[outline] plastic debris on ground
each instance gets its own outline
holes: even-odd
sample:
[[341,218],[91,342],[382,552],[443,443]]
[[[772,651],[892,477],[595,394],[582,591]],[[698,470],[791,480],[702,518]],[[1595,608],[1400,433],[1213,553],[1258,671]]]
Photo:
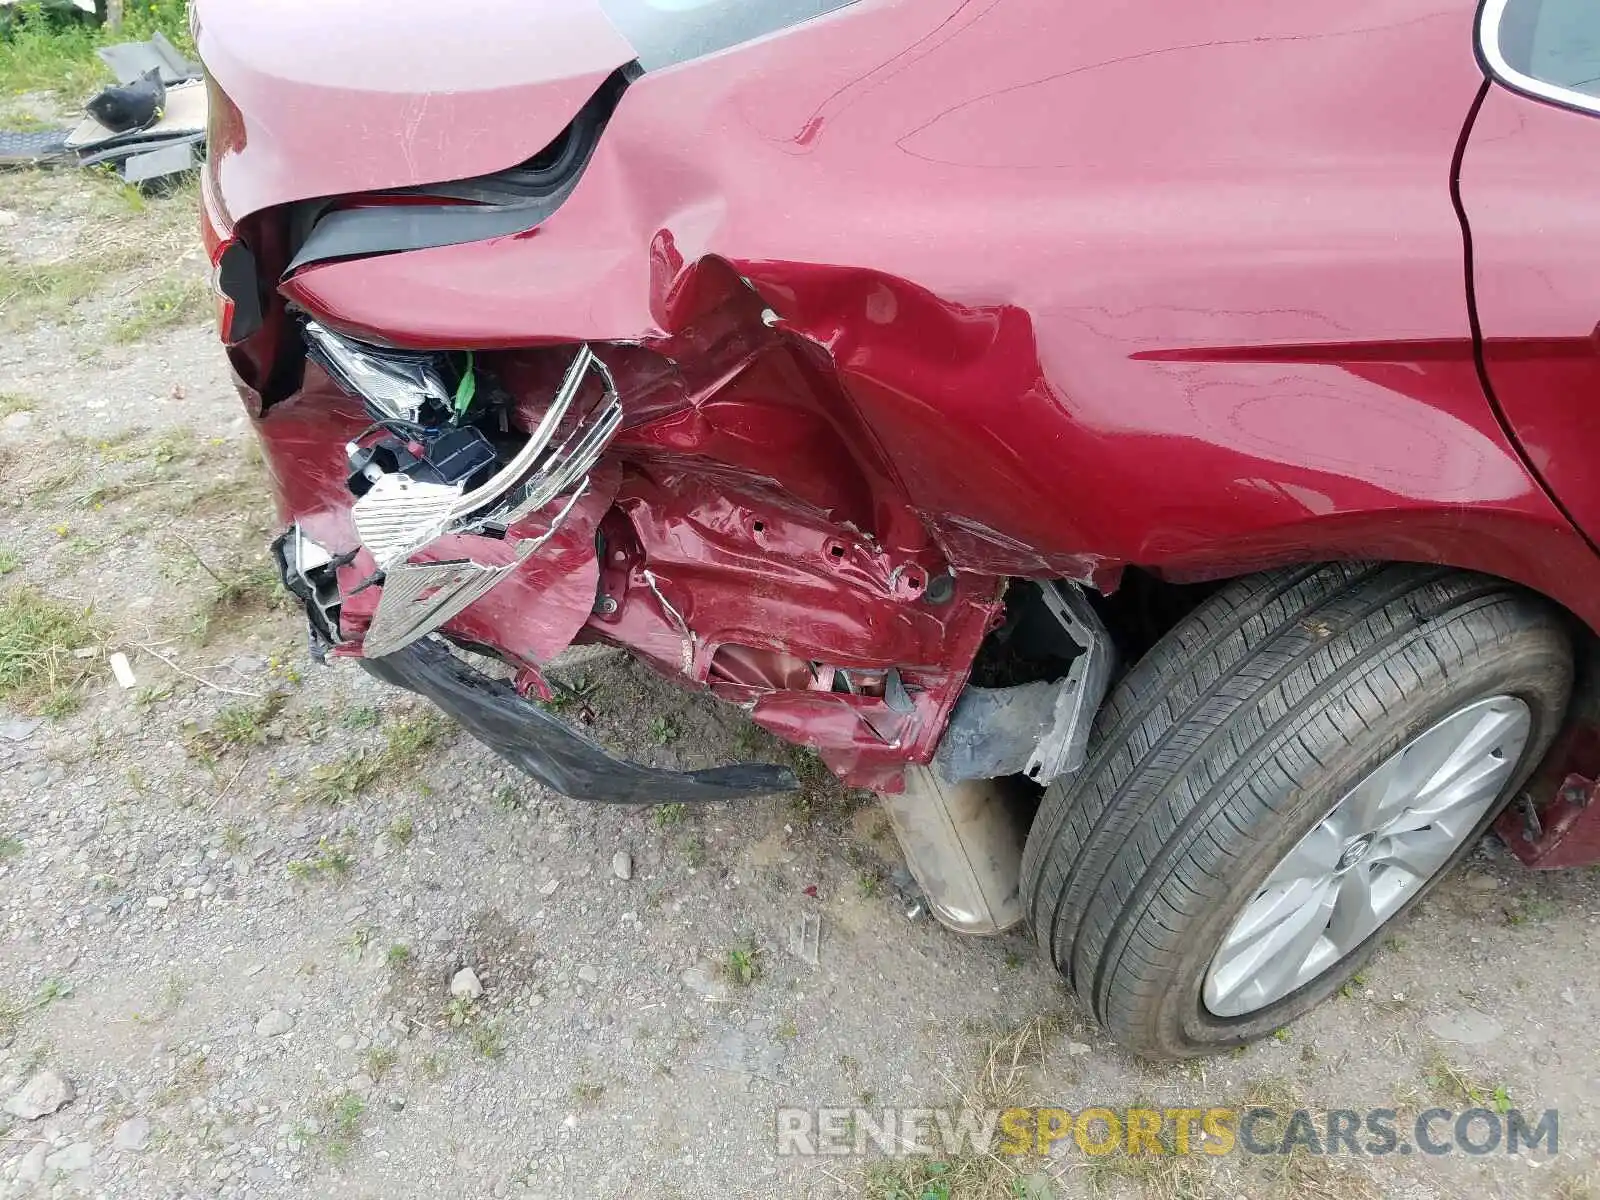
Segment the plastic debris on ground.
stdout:
[[200,67],[186,59],[159,31],[149,41],[122,43],[97,50],[118,81],[88,102],[101,112],[116,113],[128,97],[153,86],[157,97],[156,118],[140,127],[115,130],[88,114],[70,129],[22,133],[0,132],[0,167],[116,164],[125,182],[144,187],[194,171],[204,157],[209,100]]

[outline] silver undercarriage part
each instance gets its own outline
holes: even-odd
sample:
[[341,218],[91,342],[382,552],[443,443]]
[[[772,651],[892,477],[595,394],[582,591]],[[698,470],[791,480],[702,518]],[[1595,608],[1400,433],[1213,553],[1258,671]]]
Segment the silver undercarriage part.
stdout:
[[[588,346],[583,346],[569,368],[552,403],[525,445],[484,484],[474,489],[417,481],[398,473],[381,474],[351,509],[359,537],[386,576],[381,598],[362,648],[368,657],[382,656],[403,648],[454,617],[502,581],[554,535],[588,488],[588,475],[622,421],[622,409],[611,373]],[[516,542],[514,562],[491,565],[462,558],[445,562],[413,562],[412,558],[447,535],[488,533],[496,535],[570,492],[569,498],[541,535]],[[591,371],[600,377],[604,393],[552,450],[551,443],[572,409]]]
[[1020,866],[1027,829],[1018,805],[1013,803],[1004,780],[971,780],[951,784],[929,767],[913,766],[906,768],[904,792],[880,795],[905,853],[908,868],[927,899],[929,909],[940,923],[960,933],[999,934],[1019,924],[1025,916],[1020,893]]
[[1050,728],[1039,741],[1023,772],[1036,783],[1047,784],[1061,775],[1078,771],[1086,760],[1088,739],[1093,721],[1109,687],[1113,648],[1109,634],[1079,587],[1046,585],[1040,591],[1047,608],[1082,651],[1073,661],[1057,696]]
[[1042,786],[1080,769],[1086,760],[1089,732],[1109,685],[1114,655],[1113,641],[1079,587],[1069,582],[1036,585],[1043,614],[1056,632],[1058,642],[1071,647],[1071,659],[1064,677],[995,688],[969,685],[958,699],[935,756],[935,767],[946,780],[955,781],[1024,775]]

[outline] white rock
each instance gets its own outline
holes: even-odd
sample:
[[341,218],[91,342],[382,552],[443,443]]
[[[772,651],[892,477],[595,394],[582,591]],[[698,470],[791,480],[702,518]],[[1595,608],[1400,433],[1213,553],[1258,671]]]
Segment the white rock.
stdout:
[[7,227],[14,226],[19,220],[18,216],[15,212],[10,210],[0,209],[0,227]]
[[63,1149],[48,1155],[45,1161],[45,1170],[69,1174],[88,1169],[92,1165],[93,1153],[92,1146],[86,1142],[77,1142]]
[[577,974],[579,979],[586,983],[593,985],[599,983],[599,975],[597,969],[591,965],[585,964],[578,969]]
[[346,1034],[337,1039],[336,1045],[339,1050],[348,1052],[354,1050],[356,1046],[356,1039],[353,1035]]
[[2,423],[6,429],[22,429],[33,423],[34,413],[27,411],[22,411],[10,414],[4,418]]
[[4,1107],[6,1112],[27,1120],[34,1120],[56,1112],[75,1098],[76,1091],[72,1081],[50,1070],[37,1072],[16,1094],[7,1100]]
[[626,881],[631,879],[633,872],[633,862],[631,856],[627,851],[619,850],[613,856],[611,865],[613,873],[618,879]]
[[1089,1054],[1092,1048],[1089,1044],[1075,1041],[1069,1041],[1067,1049],[1070,1056],[1077,1056]]
[[559,886],[559,880],[552,879],[539,887],[538,891],[541,896],[552,896]]
[[137,1152],[143,1150],[148,1143],[151,1131],[149,1119],[142,1117],[134,1117],[124,1121],[117,1127],[112,1140],[113,1148],[122,1151]]
[[157,910],[164,910],[169,906],[170,902],[169,898],[163,895],[152,895],[147,898],[146,903],[147,907]]
[[38,1183],[44,1176],[46,1158],[49,1152],[48,1143],[40,1142],[33,1146],[20,1161],[17,1173],[17,1180],[25,1185]]
[[259,1018],[255,1026],[256,1033],[263,1038],[274,1038],[286,1034],[293,1026],[293,1018],[280,1010],[274,1009],[268,1011]]
[[474,971],[469,967],[464,967],[455,973],[450,982],[449,988],[451,996],[472,1001],[481,997],[484,991],[483,987]]

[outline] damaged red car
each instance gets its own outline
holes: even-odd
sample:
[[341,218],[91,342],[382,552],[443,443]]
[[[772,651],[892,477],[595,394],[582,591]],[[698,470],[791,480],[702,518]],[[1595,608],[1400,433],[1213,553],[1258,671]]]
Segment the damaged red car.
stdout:
[[212,95],[203,213],[225,344],[277,487],[282,581],[305,607],[313,647],[426,697],[546,787],[581,799],[639,804],[727,800],[792,788],[786,768],[760,762],[678,773],[621,761],[544,708],[546,663],[577,642],[623,647],[666,678],[711,692],[884,800],[930,908],[953,929],[987,934],[1024,922],[1094,1015],[1130,1049],[1156,1058],[1213,1054],[1273,1031],[1330,995],[1491,824],[1530,867],[1569,866],[1598,858],[1600,534],[1600,8],[1574,0],[1058,5],[989,0],[462,0],[445,21],[419,0],[280,5],[198,0],[194,30]]

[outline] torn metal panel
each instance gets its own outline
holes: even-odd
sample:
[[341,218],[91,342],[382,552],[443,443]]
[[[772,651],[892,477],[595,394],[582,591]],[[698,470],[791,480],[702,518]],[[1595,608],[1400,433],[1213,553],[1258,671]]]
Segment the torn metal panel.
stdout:
[[198,79],[202,76],[202,68],[184,57],[158,29],[148,41],[120,43],[99,48],[95,53],[108,66],[119,83],[126,84],[146,76],[152,70],[158,71],[161,81],[168,86],[187,80]]
[[625,762],[521,695],[507,682],[490,679],[455,656],[441,643],[430,638],[379,659],[361,659],[363,667],[377,678],[427,697],[474,736],[515,766],[551,789],[576,799],[637,805],[728,800],[793,790],[799,783],[789,768],[769,764],[749,763],[681,773]]

